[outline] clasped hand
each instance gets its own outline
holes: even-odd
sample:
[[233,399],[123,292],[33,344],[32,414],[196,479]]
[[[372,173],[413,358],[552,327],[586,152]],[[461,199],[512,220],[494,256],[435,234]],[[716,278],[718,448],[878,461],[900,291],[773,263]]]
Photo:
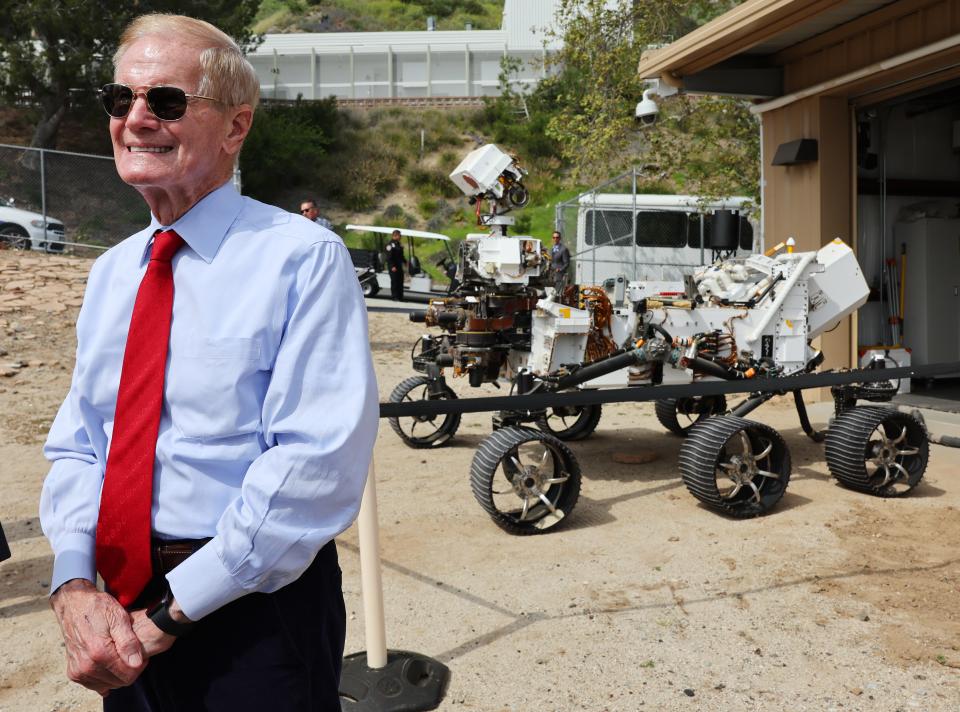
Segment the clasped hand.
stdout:
[[51,598],[51,604],[60,624],[65,643],[69,679],[105,696],[113,689],[132,684],[146,667],[149,658],[169,648],[177,638],[160,631],[146,615],[145,609],[128,613],[113,596],[97,590],[91,582],[81,579],[74,579],[62,585]]

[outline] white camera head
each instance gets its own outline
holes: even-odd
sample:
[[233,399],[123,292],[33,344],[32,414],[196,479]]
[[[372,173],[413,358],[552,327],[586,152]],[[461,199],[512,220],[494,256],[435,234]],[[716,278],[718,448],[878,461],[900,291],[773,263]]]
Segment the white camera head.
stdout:
[[467,197],[479,197],[488,195],[494,199],[503,197],[505,189],[505,181],[500,178],[505,175],[519,179],[521,174],[512,157],[493,144],[487,144],[470,152],[450,175],[451,179]]
[[643,93],[641,101],[636,105],[635,112],[635,116],[636,120],[644,125],[651,125],[655,123],[658,117],[659,109],[657,103],[649,96],[655,91],[652,89],[646,89]]
[[[515,158],[501,150],[493,144],[487,144],[470,152],[450,175],[451,180],[470,200],[471,205],[480,200],[488,200],[493,202],[491,217],[501,214],[515,208],[523,208],[529,201],[530,194],[522,181],[527,172],[518,165]],[[478,224],[495,224],[492,222],[486,221]]]

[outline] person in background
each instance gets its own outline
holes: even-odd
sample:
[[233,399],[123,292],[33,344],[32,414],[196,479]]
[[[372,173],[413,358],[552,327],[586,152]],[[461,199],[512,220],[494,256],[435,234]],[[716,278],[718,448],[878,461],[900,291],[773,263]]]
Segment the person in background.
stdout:
[[568,273],[570,262],[570,254],[568,248],[562,243],[562,234],[558,231],[554,231],[552,235],[553,245],[550,252],[551,264],[551,271],[554,285],[557,295],[561,295],[567,283]]
[[444,256],[439,261],[437,265],[449,281],[447,290],[447,294],[453,294],[458,288],[460,283],[457,277],[458,266],[456,262],[452,260],[448,257]]
[[401,243],[401,234],[399,230],[395,229],[391,234],[391,238],[385,248],[391,283],[391,293],[393,301],[403,301],[404,291],[404,272],[407,262],[403,252],[403,247]]
[[329,230],[333,230],[333,223],[325,217],[321,217],[315,201],[311,199],[302,201],[300,208],[300,214],[308,219]]
[[126,27],[114,58],[115,80],[100,90],[119,176],[139,192],[151,210],[150,225],[101,255],[91,269],[77,325],[77,358],[70,390],[51,427],[43,452],[52,463],[40,499],[41,524],[54,552],[50,603],[63,631],[68,677],[103,696],[105,712],[339,711],[339,677],[345,637],[345,612],[334,537],[350,525],[358,512],[379,420],[364,301],[347,250],[337,235],[285,210],[243,197],[231,185],[233,165],[251,126],[260,88],[255,72],[234,41],[209,23],[177,15],[143,15]]

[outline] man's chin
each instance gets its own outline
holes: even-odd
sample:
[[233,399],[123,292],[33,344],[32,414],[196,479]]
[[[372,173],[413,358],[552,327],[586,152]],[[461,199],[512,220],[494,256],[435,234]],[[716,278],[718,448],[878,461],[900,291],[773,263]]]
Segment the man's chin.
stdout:
[[153,170],[142,167],[128,167],[118,166],[118,176],[127,184],[138,188],[159,187],[169,182],[169,172]]

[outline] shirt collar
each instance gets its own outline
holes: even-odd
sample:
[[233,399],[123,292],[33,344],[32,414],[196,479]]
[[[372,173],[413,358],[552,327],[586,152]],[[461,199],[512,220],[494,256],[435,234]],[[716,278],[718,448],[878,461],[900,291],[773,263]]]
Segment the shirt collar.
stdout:
[[[207,263],[212,262],[228,231],[235,221],[244,206],[242,197],[228,181],[201,199],[182,216],[171,225],[163,225],[152,214],[148,234],[152,236],[158,231],[173,229],[184,239],[185,243]],[[141,264],[148,259],[152,243],[152,237],[147,240]]]

